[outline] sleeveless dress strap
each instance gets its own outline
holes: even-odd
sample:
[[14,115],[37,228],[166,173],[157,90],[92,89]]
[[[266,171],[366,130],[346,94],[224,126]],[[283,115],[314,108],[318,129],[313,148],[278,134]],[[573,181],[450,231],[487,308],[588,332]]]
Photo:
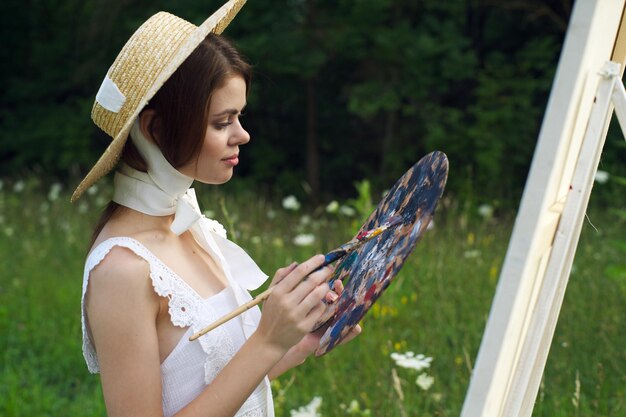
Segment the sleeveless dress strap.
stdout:
[[99,373],[99,366],[94,347],[88,332],[88,322],[85,307],[85,296],[91,271],[100,264],[112,249],[117,246],[127,248],[148,263],[150,272],[150,278],[155,292],[160,296],[168,299],[168,309],[172,324],[178,327],[188,327],[192,325],[197,314],[200,309],[203,300],[192,288],[143,245],[136,240],[129,237],[115,237],[104,241],[94,248],[86,260],[83,278],[81,305],[81,318],[83,337],[83,353],[90,373]]

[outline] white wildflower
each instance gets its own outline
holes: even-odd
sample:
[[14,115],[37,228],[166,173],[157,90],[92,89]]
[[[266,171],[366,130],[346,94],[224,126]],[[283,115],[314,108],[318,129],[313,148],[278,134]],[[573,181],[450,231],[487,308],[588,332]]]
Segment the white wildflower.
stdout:
[[259,245],[261,242],[262,241],[260,237],[258,236],[253,236],[250,238],[250,242],[255,245]]
[[78,206],[78,212],[82,214],[84,214],[88,212],[89,208],[89,206],[87,202],[83,200]]
[[339,213],[345,216],[350,217],[354,216],[356,214],[356,210],[350,206],[342,205],[339,209]]
[[305,214],[305,215],[302,216],[299,221],[300,225],[305,226],[309,225],[311,222],[312,221],[311,216]]
[[333,200],[327,205],[325,209],[327,213],[337,213],[339,209],[339,203],[335,200]]
[[212,210],[207,210],[203,211],[203,213],[207,218],[211,219],[215,217],[215,212]]
[[477,210],[479,215],[483,218],[486,219],[490,219],[493,215],[494,210],[492,205],[487,204],[483,204],[479,206]]
[[477,258],[481,255],[481,251],[476,249],[472,250],[469,250],[464,252],[463,256],[466,258],[470,259],[471,258]]
[[92,196],[98,193],[98,189],[99,191],[98,186],[96,183],[89,188],[87,190],[87,194]]
[[24,190],[25,186],[25,185],[24,181],[20,180],[14,183],[13,190],[15,193],[20,193]]
[[293,242],[296,246],[309,246],[313,244],[315,240],[315,236],[312,234],[308,234],[304,233],[298,235],[294,237]]
[[290,410],[290,417],[321,417],[321,414],[319,412],[322,402],[322,398],[315,396],[309,404],[300,407],[294,410]]
[[96,199],[96,206],[101,207],[105,206],[109,201],[107,198],[102,195],[98,195]]
[[51,187],[48,194],[48,199],[52,202],[56,201],[58,199],[62,186],[60,183],[54,183]]
[[599,184],[605,184],[609,179],[610,175],[608,172],[601,170],[597,170],[595,177],[595,182],[597,182]]
[[414,352],[409,351],[403,354],[395,352],[391,353],[390,357],[395,361],[396,365],[404,368],[413,369],[419,372],[420,371],[429,368],[432,361],[432,357],[427,357],[422,354],[415,355]]
[[420,388],[426,391],[427,390],[431,387],[434,382],[434,377],[430,376],[426,373],[421,373],[417,378],[415,382]]
[[442,393],[433,393],[431,396],[434,401],[436,402],[440,402],[443,398],[443,397]]
[[295,211],[299,210],[299,209],[301,205],[300,203],[294,195],[289,195],[282,200],[282,205],[284,209],[289,210]]
[[348,412],[350,412],[352,414],[360,411],[360,406],[358,401],[354,399],[350,402],[350,403],[348,407]]

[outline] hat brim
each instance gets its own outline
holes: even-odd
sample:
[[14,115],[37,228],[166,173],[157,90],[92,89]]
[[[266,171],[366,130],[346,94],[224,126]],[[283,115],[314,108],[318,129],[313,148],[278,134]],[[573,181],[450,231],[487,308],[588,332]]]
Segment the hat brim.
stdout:
[[191,54],[206,37],[210,33],[221,34],[246,2],[246,0],[229,1],[221,7],[208,18],[189,35],[179,48],[177,52],[158,75],[144,96],[123,125],[119,132],[75,190],[70,200],[73,203],[90,187],[114,168],[118,162],[133,124],[135,120],[149,101],[179,67]]

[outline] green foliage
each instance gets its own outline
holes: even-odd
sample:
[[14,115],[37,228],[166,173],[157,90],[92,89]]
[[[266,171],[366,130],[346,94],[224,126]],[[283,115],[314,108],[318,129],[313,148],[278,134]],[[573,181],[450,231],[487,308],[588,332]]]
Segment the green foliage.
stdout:
[[[461,197],[469,197],[474,189],[481,190],[480,199],[515,203],[520,194],[535,143],[569,13],[568,1],[546,14],[544,4],[526,8],[503,2],[377,0],[353,1],[306,0],[281,2],[258,0],[248,2],[226,33],[252,62],[256,73],[245,122],[254,139],[243,151],[239,173],[253,184],[268,184],[278,194],[295,193],[315,199],[351,197],[351,183],[361,178],[371,178],[373,189],[385,189],[423,155],[432,150],[445,151],[452,162],[448,190]],[[223,1],[68,0],[29,2],[27,7],[13,0],[0,4],[0,31],[6,46],[0,53],[3,62],[12,62],[0,70],[2,85],[6,87],[0,99],[0,176],[36,171],[67,179],[84,172],[97,158],[107,141],[89,121],[90,107],[103,75],[130,34],[150,15],[159,10],[168,10],[198,24]],[[624,156],[609,143],[606,158],[612,170],[623,165]],[[320,157],[319,174],[315,169],[313,155]]]
[[358,218],[355,220],[359,228],[372,213],[375,207],[374,208],[370,183],[367,179],[354,183],[354,185],[357,191],[357,197],[353,199],[348,200],[349,204],[356,209]]

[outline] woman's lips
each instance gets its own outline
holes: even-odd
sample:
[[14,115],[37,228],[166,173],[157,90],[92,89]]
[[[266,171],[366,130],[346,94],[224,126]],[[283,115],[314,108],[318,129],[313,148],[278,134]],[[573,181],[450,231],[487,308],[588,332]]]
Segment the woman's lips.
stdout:
[[234,166],[238,165],[239,162],[238,155],[233,155],[233,156],[226,158],[222,159],[227,165],[231,166],[235,167]]

